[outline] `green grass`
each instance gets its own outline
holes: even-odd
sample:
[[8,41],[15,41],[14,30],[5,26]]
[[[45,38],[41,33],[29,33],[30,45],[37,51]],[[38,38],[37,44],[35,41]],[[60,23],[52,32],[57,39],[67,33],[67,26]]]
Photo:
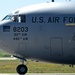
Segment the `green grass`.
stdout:
[[[70,67],[67,65],[62,66],[61,64],[57,64],[42,62],[36,62],[28,60],[28,64],[27,65],[29,74],[30,73],[75,73],[75,68]],[[16,67],[20,64],[22,63],[18,60],[0,60],[0,73],[16,73]],[[0,57],[10,57],[11,55],[0,50]]]
[[[55,64],[43,62],[36,62],[28,60],[28,64],[27,65],[28,69],[28,73],[75,73],[75,68],[72,68],[67,65],[61,66],[63,65],[57,64]],[[17,64],[18,66],[21,62],[18,60],[0,60],[0,73],[16,73],[16,70]]]
[[29,62],[28,67],[29,69],[29,73],[75,73],[75,68],[72,68],[67,65],[63,66],[59,64],[48,63],[44,62],[31,62],[33,61]]
[[4,52],[0,50],[0,57],[9,57],[12,56],[8,53]]

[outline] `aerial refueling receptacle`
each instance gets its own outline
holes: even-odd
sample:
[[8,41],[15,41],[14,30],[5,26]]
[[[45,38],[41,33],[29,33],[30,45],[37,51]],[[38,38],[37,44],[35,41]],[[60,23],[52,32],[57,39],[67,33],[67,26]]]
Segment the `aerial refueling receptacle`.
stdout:
[[51,1],[54,2],[54,0]]

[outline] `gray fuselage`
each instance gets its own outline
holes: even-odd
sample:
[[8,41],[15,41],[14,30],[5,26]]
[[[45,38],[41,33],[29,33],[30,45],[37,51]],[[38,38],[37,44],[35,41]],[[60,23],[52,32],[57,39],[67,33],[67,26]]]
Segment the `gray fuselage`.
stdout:
[[[17,9],[12,15],[21,15],[25,17],[23,22],[9,20],[5,20],[1,21],[0,26],[0,48],[5,51],[11,53],[13,55],[25,58],[28,58],[40,60],[51,62],[67,64],[75,64],[75,3],[47,3],[43,4],[37,5],[38,7],[36,8],[35,4],[33,7],[34,7],[37,9],[33,10],[24,12],[24,11],[19,13]],[[21,11],[20,9],[19,11]],[[43,7],[40,7],[41,6]]]

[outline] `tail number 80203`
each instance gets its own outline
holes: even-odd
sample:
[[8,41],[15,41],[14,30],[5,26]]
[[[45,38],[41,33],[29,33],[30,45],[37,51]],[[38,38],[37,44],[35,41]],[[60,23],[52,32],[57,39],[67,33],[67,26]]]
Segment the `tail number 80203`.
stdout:
[[16,32],[28,32],[28,27],[13,27],[13,31]]

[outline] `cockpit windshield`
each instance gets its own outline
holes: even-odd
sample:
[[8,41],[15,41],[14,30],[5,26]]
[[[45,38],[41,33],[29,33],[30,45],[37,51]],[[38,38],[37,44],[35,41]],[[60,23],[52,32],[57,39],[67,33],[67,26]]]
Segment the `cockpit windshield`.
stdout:
[[21,23],[25,23],[26,21],[25,15],[21,14],[23,15],[7,15],[4,19],[3,17],[2,21],[5,20],[10,20],[14,22]]
[[8,15],[2,19],[2,21],[5,20],[11,20],[12,18],[12,16],[10,15]]

